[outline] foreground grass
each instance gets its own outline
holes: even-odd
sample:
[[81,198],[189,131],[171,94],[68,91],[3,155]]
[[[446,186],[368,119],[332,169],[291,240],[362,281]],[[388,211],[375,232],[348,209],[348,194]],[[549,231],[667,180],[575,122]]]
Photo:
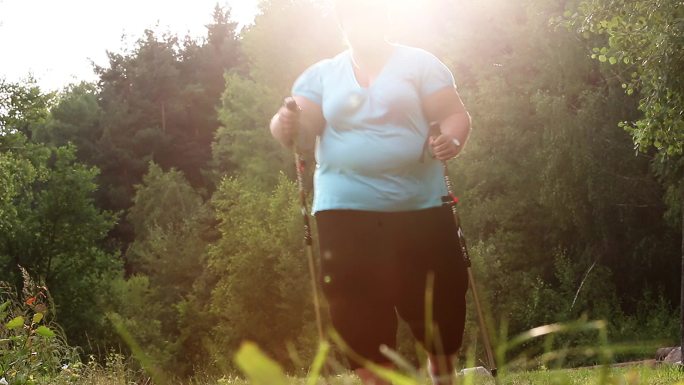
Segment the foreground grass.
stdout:
[[[593,369],[535,371],[513,373],[499,379],[501,384],[510,385],[684,385],[684,372],[673,366],[663,366],[656,368],[652,368],[644,366],[639,367],[610,369],[607,381],[601,382],[599,370]],[[362,385],[359,379],[353,375],[341,375],[329,379],[325,382],[319,381],[318,385]],[[454,385],[495,385],[494,379],[483,377],[469,377],[458,380]],[[216,385],[250,385],[246,380],[236,378],[219,381]],[[288,385],[305,385],[307,380],[292,378]],[[215,383],[197,383],[194,385],[212,385]],[[426,378],[424,385],[431,384]]]
[[[684,385],[684,373],[676,367],[663,365],[655,368],[640,366],[628,368],[613,368],[609,370],[606,381],[600,382],[600,369],[552,370],[521,372],[512,373],[501,378],[501,384],[510,385]],[[86,373],[76,381],[68,383],[79,385],[116,385],[153,384],[136,377],[132,374],[118,371],[109,371],[101,368]],[[208,379],[196,378],[190,381],[178,382],[172,385],[269,385],[267,384],[251,384],[247,381],[238,377],[217,379]],[[359,379],[350,373],[319,380],[317,385],[362,385]],[[455,385],[495,385],[494,381],[490,378],[481,377],[461,378]],[[306,378],[289,378],[287,385],[307,385]],[[429,385],[427,378],[423,384]]]
[[609,370],[607,380],[603,382],[600,381],[600,369],[594,369],[560,370],[526,372],[514,373],[505,377],[503,382],[508,385],[537,384],[576,385],[592,384],[601,385],[684,385],[684,373],[679,368],[672,366],[661,366],[656,368],[652,368],[645,366],[639,366],[628,368],[614,368]]

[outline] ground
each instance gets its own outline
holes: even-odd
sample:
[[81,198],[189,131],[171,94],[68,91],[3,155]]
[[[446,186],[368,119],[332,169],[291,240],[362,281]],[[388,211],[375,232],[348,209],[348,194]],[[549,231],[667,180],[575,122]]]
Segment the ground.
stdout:
[[[601,373],[599,369],[552,370],[521,372],[517,372],[501,376],[500,384],[511,385],[632,385],[684,385],[684,372],[676,367],[663,365],[655,368],[645,366],[625,367],[610,369],[605,380],[601,381]],[[361,385],[360,381],[353,375],[343,375],[328,379],[324,384],[331,385]],[[466,378],[454,385],[495,385],[494,379],[482,377],[473,378]],[[220,381],[217,385],[249,385],[246,381],[237,378]],[[306,385],[306,379],[298,379],[292,378],[289,385]],[[420,385],[430,385],[429,381],[425,379]],[[317,385],[323,385],[324,381],[319,381]]]

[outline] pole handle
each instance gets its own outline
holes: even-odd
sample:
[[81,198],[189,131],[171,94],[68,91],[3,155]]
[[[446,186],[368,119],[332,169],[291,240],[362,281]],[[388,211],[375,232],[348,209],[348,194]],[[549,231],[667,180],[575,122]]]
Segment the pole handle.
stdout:
[[301,111],[301,109],[298,105],[293,97],[289,96],[284,99],[284,104],[287,109],[293,112],[297,113]]

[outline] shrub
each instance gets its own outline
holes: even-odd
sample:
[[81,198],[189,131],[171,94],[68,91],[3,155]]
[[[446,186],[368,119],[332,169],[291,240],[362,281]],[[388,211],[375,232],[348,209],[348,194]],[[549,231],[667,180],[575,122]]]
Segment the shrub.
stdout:
[[48,290],[45,286],[35,284],[31,279],[26,270],[20,267],[23,279],[23,287],[20,292],[6,282],[0,282],[0,337],[0,378],[4,378],[11,385],[44,383],[41,379],[50,378],[59,374],[63,367],[67,367],[71,364],[79,362],[77,350],[68,346],[63,331],[54,321],[54,306]]

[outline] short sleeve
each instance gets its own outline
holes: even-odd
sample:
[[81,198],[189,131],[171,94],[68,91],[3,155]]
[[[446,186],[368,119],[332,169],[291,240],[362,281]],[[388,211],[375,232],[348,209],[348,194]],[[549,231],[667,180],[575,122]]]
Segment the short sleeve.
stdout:
[[302,96],[320,105],[322,104],[322,96],[323,94],[320,68],[324,62],[320,62],[313,65],[304,71],[297,79],[294,83],[291,91],[293,95]]
[[447,87],[455,87],[455,81],[453,75],[443,62],[433,55],[425,52],[422,65],[422,75],[420,81],[420,87],[421,97],[429,96],[435,92]]

